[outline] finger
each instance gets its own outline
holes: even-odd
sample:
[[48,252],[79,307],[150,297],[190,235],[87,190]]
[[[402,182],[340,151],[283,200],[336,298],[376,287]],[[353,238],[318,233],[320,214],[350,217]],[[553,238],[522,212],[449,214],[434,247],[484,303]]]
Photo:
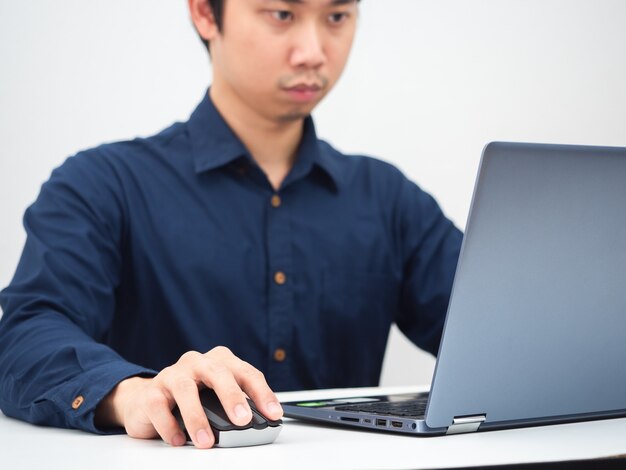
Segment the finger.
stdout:
[[249,423],[252,418],[252,413],[246,399],[247,397],[237,382],[231,370],[224,360],[205,357],[204,361],[197,372],[200,378],[206,385],[214,390],[231,422],[236,425],[243,426]]
[[250,364],[242,360],[233,354],[228,348],[222,347],[216,347],[205,355],[217,357],[228,365],[234,376],[236,381],[239,385],[252,400],[255,404],[260,412],[270,419],[279,419],[283,416],[283,411],[277,398],[268,385],[262,372],[255,368]]
[[150,390],[146,399],[145,413],[159,435],[164,441],[173,446],[181,446],[185,444],[186,439],[179,426],[170,409],[170,402],[161,389],[155,387]]
[[283,411],[278,399],[267,383],[264,374],[247,362],[240,360],[238,365],[234,367],[234,375],[236,380],[255,404],[258,410],[269,419],[276,420],[280,419],[283,415]]
[[198,387],[195,381],[188,376],[180,376],[170,380],[167,385],[178,407],[186,429],[194,445],[198,448],[211,448],[214,444],[215,440],[206,415],[202,407],[199,397]]

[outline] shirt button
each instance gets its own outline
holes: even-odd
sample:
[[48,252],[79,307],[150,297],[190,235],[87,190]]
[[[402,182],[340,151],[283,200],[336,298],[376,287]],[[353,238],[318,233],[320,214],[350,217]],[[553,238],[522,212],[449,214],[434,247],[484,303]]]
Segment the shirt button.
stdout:
[[78,395],[73,401],[72,404],[72,408],[75,410],[79,408],[83,403],[84,402],[84,398],[82,395]]
[[286,353],[284,349],[280,348],[277,348],[274,353],[274,357],[275,361],[279,362],[283,362],[284,361],[286,357]]
[[285,284],[286,280],[286,275],[281,271],[277,271],[274,276],[274,281],[277,283],[275,284],[281,285]]
[[238,173],[242,176],[246,175],[246,174],[248,170],[248,165],[244,162],[242,162],[238,164],[236,168]]
[[275,208],[281,207],[280,206],[282,201],[281,200],[280,196],[276,195],[273,195],[271,199],[271,205]]

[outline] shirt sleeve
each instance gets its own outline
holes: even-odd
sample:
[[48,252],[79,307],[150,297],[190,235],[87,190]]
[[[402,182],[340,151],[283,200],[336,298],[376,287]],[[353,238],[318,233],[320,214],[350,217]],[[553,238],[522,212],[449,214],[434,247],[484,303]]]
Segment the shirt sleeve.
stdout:
[[104,343],[115,309],[115,290],[119,282],[123,225],[122,205],[114,190],[114,174],[98,156],[83,156],[68,159],[43,186],[39,196],[23,217],[27,240],[14,277],[10,285],[0,293],[3,315],[0,321],[0,407],[6,415],[37,424],[80,429],[98,433],[105,432],[94,425],[95,406],[122,380],[135,375],[153,376],[157,372],[126,361]]
[[438,351],[446,315],[462,241],[462,233],[444,214],[433,197],[423,191],[416,185],[405,178],[398,190],[397,219],[403,265],[403,271],[400,304],[395,321],[401,331],[417,346],[435,355]]

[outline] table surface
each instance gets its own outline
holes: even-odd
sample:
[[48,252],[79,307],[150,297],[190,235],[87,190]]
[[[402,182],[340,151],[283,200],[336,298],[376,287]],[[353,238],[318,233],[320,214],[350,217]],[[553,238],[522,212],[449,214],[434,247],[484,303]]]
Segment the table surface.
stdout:
[[[138,468],[161,469],[188,468],[232,468],[319,469],[323,468],[380,469],[443,468],[447,467],[594,458],[626,453],[626,418],[438,437],[406,436],[317,425],[287,419],[279,438],[271,445],[242,448],[198,450],[191,446],[173,448],[158,440],[137,440],[124,435],[100,436],[78,431],[38,427],[0,415],[0,460],[2,468],[13,469],[99,469]],[[399,387],[280,393],[279,397],[282,401],[369,394],[423,391],[425,386]]]

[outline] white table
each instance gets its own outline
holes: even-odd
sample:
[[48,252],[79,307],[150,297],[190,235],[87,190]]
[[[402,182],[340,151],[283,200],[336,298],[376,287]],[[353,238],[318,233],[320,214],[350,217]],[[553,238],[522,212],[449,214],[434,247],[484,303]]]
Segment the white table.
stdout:
[[[98,469],[109,470],[125,468],[146,469],[243,469],[248,468],[297,469],[395,469],[428,468],[593,458],[626,453],[626,418],[590,422],[428,438],[395,435],[356,430],[333,428],[286,420],[283,431],[274,444],[247,448],[198,450],[193,447],[172,448],[158,440],[137,440],[124,436],[99,436],[77,431],[38,427],[1,416],[0,421],[0,469]],[[284,401],[338,396],[338,391],[284,392],[278,396]],[[405,387],[341,390],[342,395],[408,392],[425,388]]]

